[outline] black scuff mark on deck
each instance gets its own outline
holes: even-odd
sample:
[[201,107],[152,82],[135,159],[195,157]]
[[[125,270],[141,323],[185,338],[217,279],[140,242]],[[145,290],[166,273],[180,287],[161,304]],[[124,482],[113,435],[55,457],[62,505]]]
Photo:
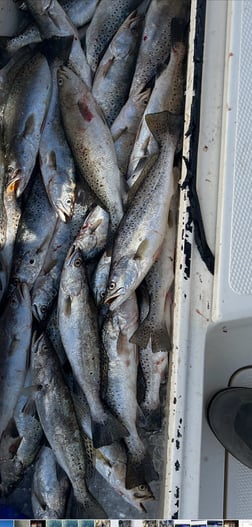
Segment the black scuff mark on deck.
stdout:
[[177,459],[174,465],[175,465],[175,470],[178,471],[180,470],[180,464],[178,460]]
[[[187,171],[186,177],[181,187],[188,190],[187,194],[190,204],[188,208],[188,219],[186,227],[186,231],[191,231],[192,223],[194,226],[194,236],[196,245],[203,261],[204,261],[209,272],[214,273],[214,256],[207,242],[196,185],[198,144],[199,138],[201,94],[202,73],[204,44],[205,21],[206,11],[206,0],[201,0],[197,5],[195,38],[194,43],[194,56],[193,60],[195,65],[193,86],[194,94],[191,110],[191,115],[189,127],[185,135],[190,138],[189,149],[189,158],[183,157]],[[186,261],[185,274],[187,280],[190,275],[191,258],[188,257],[191,252],[189,249],[190,242],[185,242],[184,249]]]
[[192,251],[191,243],[187,240],[185,240],[184,245],[185,264],[184,269],[184,276],[185,280],[189,279],[190,278],[191,260],[191,249]]

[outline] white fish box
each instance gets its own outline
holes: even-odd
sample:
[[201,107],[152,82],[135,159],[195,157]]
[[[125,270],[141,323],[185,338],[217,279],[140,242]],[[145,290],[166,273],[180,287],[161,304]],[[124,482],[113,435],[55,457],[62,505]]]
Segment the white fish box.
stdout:
[[[188,167],[183,163],[181,183],[174,307],[174,331],[168,385],[167,414],[167,433],[164,481],[161,493],[161,501],[157,518],[246,518],[252,515],[252,472],[226,453],[211,431],[206,419],[207,402],[215,392],[228,386],[252,386],[252,279],[251,275],[252,237],[252,195],[250,154],[252,150],[252,77],[249,73],[252,60],[251,28],[252,12],[252,0],[206,0],[206,11],[200,116],[193,115],[200,120],[198,151],[191,148],[191,120],[195,99],[200,94],[195,92],[194,80],[198,73],[197,52],[195,38],[199,29],[199,13],[204,1],[192,0],[189,43],[183,156],[188,160],[197,157],[197,188],[207,241],[215,257],[214,276],[208,269],[201,257],[194,238],[194,227],[190,216],[191,206],[188,186],[183,184],[188,178]],[[0,0],[0,36],[14,35],[20,23],[20,14],[13,1]]]
[[[248,0],[207,0],[206,5],[206,15],[200,117],[200,126],[197,159],[197,189],[208,243],[215,256],[214,276],[209,272],[200,255],[194,239],[195,230],[188,219],[190,204],[187,187],[181,191],[175,290],[174,335],[172,359],[169,381],[169,412],[166,469],[163,513],[164,517],[193,518],[249,518],[252,514],[252,471],[227,454],[212,432],[207,422],[206,413],[208,402],[217,391],[229,386],[252,386],[252,283],[251,276],[252,238],[251,216],[252,188],[251,184],[252,112],[251,94],[252,88],[252,53],[251,34],[252,2]],[[193,79],[197,66],[193,60],[194,46],[194,31],[195,13],[201,1],[192,0],[192,5],[186,112],[186,132],[191,118],[193,94]],[[189,152],[190,136],[184,140],[184,156],[188,158],[197,152]],[[182,184],[187,175],[185,164],[182,175]]]

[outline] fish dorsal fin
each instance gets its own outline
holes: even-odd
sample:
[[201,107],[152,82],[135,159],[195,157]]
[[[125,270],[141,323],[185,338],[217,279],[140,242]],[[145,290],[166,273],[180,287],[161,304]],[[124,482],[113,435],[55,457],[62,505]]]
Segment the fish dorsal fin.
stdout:
[[167,111],[162,111],[164,112],[160,112],[146,115],[145,118],[147,125],[150,131],[160,146],[165,139],[166,134],[170,134],[171,136],[175,136],[178,138],[181,132],[183,120],[183,118],[181,115],[173,114]]
[[149,156],[146,160],[144,164],[143,168],[140,174],[132,186],[129,190],[127,196],[127,204],[126,208],[128,208],[130,204],[133,200],[136,193],[143,183],[147,175],[150,171],[152,167],[155,163],[159,156],[159,153],[154,153]]

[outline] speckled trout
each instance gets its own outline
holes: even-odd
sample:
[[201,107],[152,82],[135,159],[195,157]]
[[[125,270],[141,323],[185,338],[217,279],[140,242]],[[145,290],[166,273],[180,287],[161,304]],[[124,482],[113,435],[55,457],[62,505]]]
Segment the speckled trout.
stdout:
[[181,117],[165,112],[146,116],[146,120],[151,131],[160,145],[160,153],[158,158],[147,175],[143,174],[144,178],[142,184],[137,180],[138,187],[134,196],[115,236],[110,273],[109,277],[105,302],[109,304],[112,311],[121,305],[139,285],[150,269],[152,265],[159,255],[162,247],[167,226],[171,198],[174,191],[173,172],[174,155],[182,126]]

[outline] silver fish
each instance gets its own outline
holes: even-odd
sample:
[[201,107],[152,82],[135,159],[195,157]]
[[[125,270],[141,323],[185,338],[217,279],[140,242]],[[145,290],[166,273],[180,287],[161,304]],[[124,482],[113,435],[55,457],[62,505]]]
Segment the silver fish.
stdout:
[[102,330],[102,338],[108,364],[105,367],[105,384],[106,388],[105,399],[109,406],[129,431],[129,436],[124,438],[128,450],[126,476],[125,484],[128,489],[135,487],[141,484],[145,484],[157,477],[149,455],[139,435],[136,427],[137,413],[139,411],[136,392],[137,382],[138,354],[136,345],[130,343],[130,338],[138,326],[138,309],[136,295],[133,293],[120,307],[108,316],[104,323]]
[[[88,23],[91,19],[95,10],[96,6],[99,2],[99,0],[64,0],[63,2],[59,2],[67,15],[76,28],[79,28],[83,26]],[[30,23],[23,31],[16,36],[9,38],[7,38],[3,45],[4,45],[4,49],[10,53],[13,53],[21,48],[30,44],[38,43],[42,41],[41,33],[37,25]],[[51,26],[51,31],[56,29],[55,26]],[[66,30],[63,35],[65,36]]]
[[137,11],[133,11],[122,24],[111,41],[103,57],[100,62],[95,75],[92,88],[92,92],[95,98],[102,110],[109,126],[111,126],[127,99],[134,71],[138,48],[143,22],[143,18],[138,15]]
[[0,119],[2,124],[4,108],[9,95],[9,92],[16,76],[21,67],[27,62],[30,57],[35,53],[29,49],[24,48],[16,52],[0,70]]
[[60,281],[61,273],[65,258],[70,247],[74,241],[78,233],[85,223],[85,218],[87,214],[92,197],[81,188],[80,185],[77,185],[77,198],[74,207],[72,220],[68,223],[64,223],[59,219],[57,220],[53,234],[49,244],[43,264],[39,274],[36,279],[31,293],[32,301],[32,308],[33,314],[37,320],[44,321],[48,316],[55,300],[58,294]]
[[49,316],[46,326],[45,332],[53,346],[54,349],[57,354],[57,355],[62,366],[63,367],[68,361],[61,338],[58,325],[58,323],[57,302],[56,302]]
[[50,97],[51,89],[51,76],[48,64],[46,58],[40,53],[38,53],[23,65],[17,74],[11,87],[4,111],[3,124],[3,137],[5,152],[5,159],[7,175],[6,187],[8,191],[15,190],[17,197],[21,195],[27,185],[35,165],[36,157],[38,151],[40,138]]
[[147,105],[138,130],[136,140],[130,158],[127,176],[127,184],[131,187],[141,172],[143,167],[143,161],[155,153],[159,150],[157,142],[151,133],[145,119],[146,115],[163,111],[170,111],[171,113],[178,114],[182,113],[183,109],[184,79],[183,68],[184,70],[184,60],[186,49],[185,43],[183,42],[177,42],[172,46],[169,63],[156,80],[154,87]]
[[65,513],[67,500],[70,489],[70,481],[64,472],[57,463],[56,458],[51,448],[43,445],[36,463],[32,484],[32,492],[31,496],[34,518],[42,519],[43,518],[63,518]]
[[[24,395],[21,392],[14,410],[13,417],[9,422],[5,430],[2,435],[0,443],[0,474],[1,478],[0,493],[4,494],[8,494],[13,490],[15,486],[24,476],[25,471],[31,464],[35,458],[41,445],[41,441],[43,436],[43,432],[36,410],[35,404],[31,397]],[[25,386],[27,386],[27,381],[30,384],[29,370],[26,376]]]
[[99,261],[93,274],[92,281],[92,289],[97,306],[100,306],[103,302],[105,298],[106,294],[106,290],[109,274],[111,263],[111,254],[107,253],[105,250]]
[[[128,503],[140,511],[144,511],[144,503],[154,500],[153,494],[150,488],[147,484],[143,484],[131,489],[127,489],[125,485],[126,479],[126,472],[127,456],[126,451],[122,444],[118,442],[114,442],[113,444],[102,447],[94,451],[95,468],[120,496]],[[76,385],[72,392],[72,395],[76,411],[79,422],[85,434],[91,439],[92,435],[91,428],[91,421],[90,414],[87,402],[83,393]]]
[[88,517],[92,518],[101,513],[101,508],[90,493],[87,488],[85,480],[85,474],[86,456],[81,435],[70,392],[64,380],[59,362],[57,356],[52,348],[51,344],[43,333],[38,337],[34,334],[32,346],[32,382],[33,386],[38,386],[35,398],[38,414],[46,436],[59,464],[64,470],[71,482],[75,497],[82,505],[86,511]]
[[152,0],[146,15],[145,22],[135,72],[130,91],[130,96],[134,93],[139,93],[145,88],[147,84],[156,74],[159,66],[163,64],[167,59],[170,53],[171,47],[171,20],[176,17],[187,19],[189,11],[189,5],[188,0]]
[[72,22],[77,28],[83,26],[89,22],[92,18],[98,5],[100,0],[64,0],[60,2],[63,8]]
[[111,133],[114,141],[116,153],[117,155],[118,165],[122,174],[126,177],[130,157],[135,141],[139,124],[140,124],[141,118],[147,105],[152,90],[148,89],[143,92],[129,97],[119,114],[111,126]]
[[158,351],[153,354],[152,347],[152,340],[150,337],[149,341],[145,347],[141,346],[139,349],[139,358],[145,382],[145,391],[143,400],[141,403],[141,408],[145,414],[144,428],[150,431],[160,430],[162,423],[162,416],[160,402],[160,386],[164,379],[168,369],[168,351]]
[[0,342],[1,346],[0,367],[0,385],[1,389],[0,412],[0,438],[10,419],[13,415],[14,409],[16,404],[25,379],[29,347],[30,344],[32,319],[30,294],[26,284],[22,282],[13,292],[10,296],[3,314],[0,320]]
[[114,243],[110,273],[105,300],[113,310],[119,307],[131,294],[142,281],[159,255],[165,235],[171,198],[174,191],[172,171],[175,152],[181,128],[181,118],[166,112],[145,116],[150,128],[160,146],[160,153],[157,161],[145,177],[141,186],[137,191],[125,214],[115,238]]
[[77,165],[80,172],[100,201],[102,205],[110,214],[111,223],[114,230],[116,229],[123,215],[124,182],[121,175],[118,167],[114,145],[110,131],[102,116],[97,104],[88,88],[80,78],[68,68],[64,67],[59,70],[58,78],[61,109],[65,131]]
[[82,48],[77,29],[72,22],[61,5],[55,0],[51,0],[48,5],[48,0],[27,0],[27,4],[32,15],[37,23],[43,39],[49,39],[53,37],[73,37],[72,44],[68,59],[68,64],[83,80],[89,86],[91,86],[91,73],[90,68],[87,62],[86,56]]
[[[165,306],[167,296],[174,280],[174,260],[176,239],[177,225],[176,217],[178,201],[177,202],[177,193],[172,197],[168,219],[168,223],[161,252],[158,259],[154,263],[147,275],[146,274],[145,281],[150,299],[149,306],[149,311],[147,316],[142,322],[132,337],[132,341],[142,347],[147,347],[150,337],[153,352],[168,352],[171,348],[171,340],[166,326],[165,315]],[[174,182],[174,193],[176,192],[175,181]]]
[[50,204],[39,172],[35,172],[31,187],[23,212],[16,237],[14,253],[14,259],[11,279],[11,283],[25,281],[31,289],[42,267],[50,241],[52,237],[57,221],[57,216]]
[[91,295],[87,281],[86,272],[80,250],[72,246],[69,251],[62,271],[58,302],[58,316],[60,333],[64,347],[76,379],[87,398],[92,418],[92,437],[95,448],[111,443],[127,434],[126,430],[107,410],[101,400],[100,391],[100,352],[101,346],[98,329],[98,319],[95,305]]
[[52,77],[52,93],[44,128],[41,137],[39,148],[39,155],[41,172],[50,202],[62,221],[66,221],[70,219],[73,213],[75,194],[75,167],[73,157],[67,142],[62,125],[60,111],[58,96],[57,75],[57,71],[62,62],[60,59],[54,59],[50,66]]
[[4,47],[8,53],[12,54],[16,52],[25,46],[32,44],[36,44],[42,41],[41,35],[38,27],[31,23],[25,28],[23,32],[15,36],[8,38],[5,43]]
[[75,240],[75,246],[79,248],[85,261],[87,261],[98,257],[104,249],[107,241],[109,224],[109,215],[104,209],[97,205],[87,216]]
[[87,31],[86,38],[86,51],[87,59],[93,73],[96,71],[99,61],[111,39],[126,18],[141,2],[141,0],[101,0],[97,8]]
[[3,203],[6,213],[6,234],[5,243],[4,247],[0,250],[0,304],[4,297],[8,287],[13,260],[14,246],[18,229],[20,219],[21,215],[21,207],[20,200],[17,200],[16,196],[14,191],[11,192],[5,191],[3,197]]

